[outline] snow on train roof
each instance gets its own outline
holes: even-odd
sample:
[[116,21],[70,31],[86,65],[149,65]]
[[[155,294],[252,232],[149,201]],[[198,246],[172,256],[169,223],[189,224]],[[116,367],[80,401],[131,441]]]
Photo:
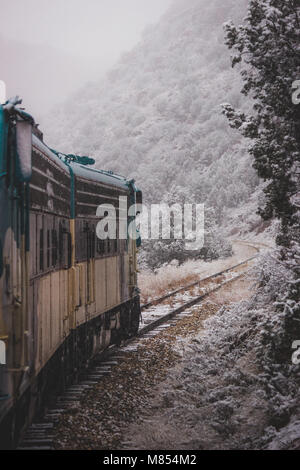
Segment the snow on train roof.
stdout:
[[115,174],[99,170],[74,162],[66,163],[61,159],[45,144],[36,136],[33,133],[32,138],[33,146],[37,148],[41,152],[45,154],[59,166],[67,172],[70,165],[75,175],[82,178],[95,181],[103,184],[108,185],[115,186],[121,189],[128,191],[128,184],[127,179],[123,177]]
[[111,185],[116,186],[121,189],[128,191],[128,183],[125,178],[118,175],[112,174],[107,173],[93,168],[73,162],[69,164],[73,170],[75,175],[79,177],[91,180],[102,183],[107,185]]
[[59,166],[65,170],[66,171],[67,171],[67,167],[64,162],[47,147],[38,137],[33,134],[32,135],[32,143],[33,147],[36,147],[40,152],[45,154]]

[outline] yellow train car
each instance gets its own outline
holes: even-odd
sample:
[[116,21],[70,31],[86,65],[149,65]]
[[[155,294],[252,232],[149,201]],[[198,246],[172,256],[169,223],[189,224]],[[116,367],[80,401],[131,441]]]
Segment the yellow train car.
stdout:
[[[139,327],[140,307],[136,265],[138,240],[130,238],[126,228],[126,237],[120,237],[119,229],[134,222],[134,216],[128,217],[128,208],[141,203],[141,193],[133,182],[112,173],[94,169],[89,166],[93,161],[88,158],[62,154],[47,147],[32,118],[18,107],[16,100],[0,107],[0,205],[1,209],[0,232],[0,449],[13,448],[36,412],[42,408],[52,394],[59,392],[75,379],[95,354],[135,334]],[[103,239],[97,237],[97,225],[101,219],[96,208],[106,205],[114,209],[116,216],[116,237]],[[120,207],[120,198],[128,204]]]

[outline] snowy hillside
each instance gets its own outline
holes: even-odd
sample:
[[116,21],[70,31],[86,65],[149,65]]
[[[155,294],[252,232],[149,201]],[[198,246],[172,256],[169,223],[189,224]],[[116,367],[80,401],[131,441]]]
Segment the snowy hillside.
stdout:
[[149,27],[145,32],[142,40],[133,51],[125,55],[104,80],[80,91],[48,117],[48,122],[45,128],[45,139],[53,146],[63,151],[94,155],[98,167],[112,170],[135,178],[144,193],[144,199],[148,202],[158,202],[163,199],[168,202],[193,201],[214,208],[217,216],[222,215],[224,207],[233,208],[247,200],[258,184],[258,180],[250,165],[245,143],[241,143],[241,136],[229,128],[228,123],[220,111],[220,104],[226,101],[242,107],[239,74],[231,70],[229,54],[224,44],[223,22],[230,18],[241,20],[246,10],[246,1],[227,0],[221,3],[217,0],[208,3],[203,0],[177,0],[157,25]]

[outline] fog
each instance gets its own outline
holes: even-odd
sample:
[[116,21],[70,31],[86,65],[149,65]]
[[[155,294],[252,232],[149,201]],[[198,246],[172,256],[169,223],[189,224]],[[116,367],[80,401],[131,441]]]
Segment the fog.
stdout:
[[99,79],[118,59],[122,53],[129,50],[138,43],[145,27],[149,24],[155,23],[170,5],[172,0],[20,0],[0,0],[1,21],[0,32],[0,79],[6,82],[8,95],[21,95],[27,108],[40,118],[51,107],[82,86],[87,82]]

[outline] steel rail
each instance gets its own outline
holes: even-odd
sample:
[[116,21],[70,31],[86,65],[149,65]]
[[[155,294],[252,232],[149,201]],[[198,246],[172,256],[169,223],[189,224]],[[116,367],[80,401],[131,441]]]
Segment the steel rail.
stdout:
[[[173,296],[177,294],[185,291],[200,284],[201,283],[220,276],[233,270],[257,258],[258,254],[252,257],[251,257],[246,260],[226,269],[221,271],[214,274],[198,280],[185,286],[179,288],[173,291],[158,298],[152,300],[141,306],[141,311],[146,310],[152,306],[154,306]],[[256,247],[252,247],[254,248],[260,251]]]
[[[49,450],[54,448],[53,445],[54,435],[53,437],[54,424],[68,407],[78,404],[87,390],[110,373],[111,368],[118,362],[112,360],[118,354],[122,353],[122,349],[139,339],[142,340],[145,335],[151,331],[155,333],[155,329],[172,319],[176,319],[177,315],[198,304],[203,300],[215,292],[235,281],[241,278],[246,274],[247,270],[238,275],[215,286],[203,294],[194,298],[171,311],[152,321],[140,329],[136,335],[123,342],[121,345],[113,345],[102,352],[97,354],[93,359],[85,374],[85,378],[81,384],[75,385],[70,385],[69,389],[66,389],[62,396],[57,398],[58,402],[54,407],[49,409],[40,422],[31,424],[25,433],[19,444],[18,449],[36,450],[41,449]],[[144,310],[148,308],[152,305],[157,305],[173,295],[184,291],[207,280],[212,279],[231,271],[255,259],[258,255],[252,257],[231,267],[188,285],[150,302],[142,307]]]

